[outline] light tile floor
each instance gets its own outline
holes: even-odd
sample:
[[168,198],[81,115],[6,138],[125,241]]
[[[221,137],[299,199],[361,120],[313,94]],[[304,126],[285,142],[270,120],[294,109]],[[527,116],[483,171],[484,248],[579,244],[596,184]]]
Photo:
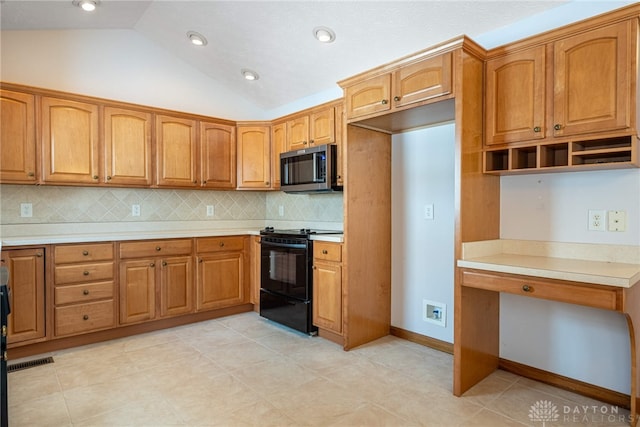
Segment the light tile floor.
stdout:
[[345,353],[337,344],[316,337],[309,337],[265,320],[253,312],[52,353],[55,363],[9,373],[9,426],[375,426],[541,426],[550,427],[571,425],[614,426],[627,425],[628,411],[498,370],[459,399],[452,395],[452,355],[389,336]]

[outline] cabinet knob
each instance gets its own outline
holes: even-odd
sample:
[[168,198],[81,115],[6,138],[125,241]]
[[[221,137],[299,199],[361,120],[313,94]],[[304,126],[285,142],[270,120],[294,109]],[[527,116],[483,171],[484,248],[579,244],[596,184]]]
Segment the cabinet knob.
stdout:
[[395,96],[394,99],[395,102],[400,101],[401,98],[399,96]]
[[266,181],[268,182],[265,182],[265,185],[268,186],[270,185],[270,182]]
[[111,176],[107,176],[106,178],[107,180],[111,180],[113,178]]
[[324,255],[328,254],[328,252],[325,248],[325,250],[322,250],[322,254],[326,254]]
[[89,254],[90,253],[86,250],[85,250],[82,252],[83,256],[88,256]]
[[162,266],[166,266],[167,264],[166,260],[165,262],[164,260],[162,263]]
[[84,272],[83,270],[83,275],[86,276],[87,276],[91,273],[90,272],[85,270]]
[[30,177],[34,177],[35,175],[35,173],[33,172],[28,172],[27,176],[28,175]]
[[160,246],[156,246],[155,250],[157,251],[161,251],[161,247]]
[[315,141],[316,140],[311,139],[313,140],[310,140],[310,144],[313,145]]
[[533,130],[536,134],[537,133],[541,132],[541,128],[538,126],[537,126],[533,128]]
[[554,130],[561,130],[562,128],[561,124],[555,124],[554,126]]
[[224,242],[220,242],[219,245],[221,247],[225,246],[224,245]]
[[303,145],[307,145],[307,141],[303,141]]
[[531,292],[533,289],[528,285],[523,285],[522,288],[523,291],[526,292]]
[[85,289],[84,291],[83,289],[83,295],[89,295],[90,291],[89,293],[89,290]]
[[205,180],[204,179],[203,184],[206,184],[208,182]]
[[384,99],[381,101],[381,104],[386,105],[388,102],[388,100]]
[[312,267],[313,270],[316,270],[317,268],[314,264]]
[[89,319],[89,316],[85,314],[84,316],[83,314],[83,320],[85,320],[85,321]]
[[203,263],[203,259],[201,258],[199,258],[198,262],[201,263]]
[[155,263],[151,263],[150,262],[149,267],[154,268],[155,267]]
[[95,174],[92,178],[95,180],[98,180],[100,178],[96,175]]
[[196,180],[194,180],[193,183],[196,184],[199,182]]
[[44,255],[41,253],[36,253],[37,258],[38,257],[42,257]]

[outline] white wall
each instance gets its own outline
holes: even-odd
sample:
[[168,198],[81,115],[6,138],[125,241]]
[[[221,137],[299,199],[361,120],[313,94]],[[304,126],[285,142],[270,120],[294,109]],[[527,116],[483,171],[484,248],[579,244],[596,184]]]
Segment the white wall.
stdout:
[[[619,170],[501,177],[501,238],[571,242],[640,245],[640,169]],[[626,319],[621,315],[613,312],[503,294],[501,298],[500,341],[500,357],[512,360],[624,393],[629,393],[630,357]],[[625,210],[627,214],[627,232],[599,232],[587,230],[587,213],[588,209]]]
[[[392,141],[392,292],[391,325],[448,342],[453,342],[454,207],[454,124],[450,123],[420,130],[394,135]],[[446,328],[425,321],[422,315],[423,299],[445,303],[447,308]],[[424,220],[424,204],[434,204],[434,220]]]
[[72,31],[2,31],[0,43],[1,58],[0,77],[2,81],[23,84],[81,94],[233,120],[258,120],[267,119],[264,112],[242,98],[132,30],[76,30]]

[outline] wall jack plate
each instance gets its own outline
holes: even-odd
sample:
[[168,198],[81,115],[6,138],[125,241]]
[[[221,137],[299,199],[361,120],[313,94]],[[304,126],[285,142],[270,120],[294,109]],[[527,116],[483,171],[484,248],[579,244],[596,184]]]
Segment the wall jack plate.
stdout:
[[626,215],[625,211],[608,211],[608,231],[615,231],[620,232],[625,231],[626,227]]
[[432,301],[424,299],[423,302],[423,320],[428,322],[433,323],[439,326],[446,327],[446,304],[439,302]]

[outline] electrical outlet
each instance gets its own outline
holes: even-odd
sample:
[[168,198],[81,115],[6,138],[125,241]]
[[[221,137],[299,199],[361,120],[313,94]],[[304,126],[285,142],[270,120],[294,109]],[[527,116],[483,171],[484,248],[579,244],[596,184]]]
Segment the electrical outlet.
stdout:
[[433,220],[434,218],[434,205],[432,204],[425,204],[424,207],[424,219],[429,220]]
[[33,214],[32,205],[31,203],[21,203],[20,206],[20,216],[23,217],[32,217]]
[[588,210],[588,231],[606,231],[606,210]]
[[283,205],[279,205],[278,210],[278,215],[282,217],[283,215],[284,217],[284,207]]
[[214,206],[212,205],[207,205],[206,208],[206,214],[209,218],[210,217],[214,216]]
[[133,204],[132,206],[131,215],[134,217],[139,217],[141,214],[141,209],[139,204]]
[[625,211],[608,211],[608,231],[616,231],[620,232],[625,231],[626,227],[626,215]]

